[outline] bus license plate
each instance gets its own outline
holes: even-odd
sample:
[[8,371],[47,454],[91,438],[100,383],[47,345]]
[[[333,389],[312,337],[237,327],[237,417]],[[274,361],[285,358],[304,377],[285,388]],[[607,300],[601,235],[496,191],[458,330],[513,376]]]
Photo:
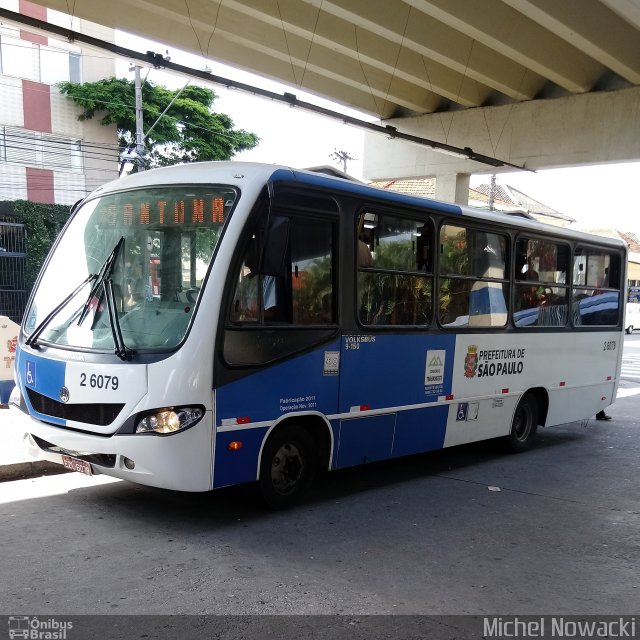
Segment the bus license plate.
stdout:
[[62,455],[62,460],[63,466],[67,469],[88,475],[93,475],[91,467],[89,463],[83,460],[78,459],[67,455]]

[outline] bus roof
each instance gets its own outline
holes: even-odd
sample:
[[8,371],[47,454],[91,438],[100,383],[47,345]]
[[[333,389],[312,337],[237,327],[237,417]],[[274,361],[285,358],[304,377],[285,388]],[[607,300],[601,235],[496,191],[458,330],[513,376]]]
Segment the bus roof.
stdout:
[[432,211],[524,230],[534,233],[549,234],[559,238],[626,249],[626,244],[622,239],[597,236],[581,231],[553,226],[533,219],[459,205],[419,196],[415,196],[371,186],[347,176],[330,175],[321,168],[313,170],[299,169],[273,164],[227,161],[209,161],[164,167],[134,174],[109,182],[95,190],[89,197],[96,197],[119,191],[152,186],[161,186],[175,183],[194,184],[215,182],[243,187],[249,177],[262,183],[275,182],[305,185],[366,198],[372,198],[387,203],[426,209]]

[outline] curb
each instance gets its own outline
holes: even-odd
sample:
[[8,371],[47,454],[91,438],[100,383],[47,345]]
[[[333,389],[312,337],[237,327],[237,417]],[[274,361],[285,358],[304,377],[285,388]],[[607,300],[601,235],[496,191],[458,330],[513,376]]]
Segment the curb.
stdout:
[[47,461],[36,461],[30,462],[22,462],[4,465],[0,465],[0,482],[32,478],[41,476],[54,475],[71,472],[60,464]]

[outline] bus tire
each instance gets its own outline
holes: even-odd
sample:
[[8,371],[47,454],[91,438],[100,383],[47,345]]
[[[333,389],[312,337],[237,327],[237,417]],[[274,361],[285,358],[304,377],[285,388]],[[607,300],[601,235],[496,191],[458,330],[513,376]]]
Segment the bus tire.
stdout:
[[631,334],[632,334],[634,329],[633,325],[629,325],[626,329],[626,333],[630,335]]
[[534,442],[537,433],[539,409],[537,400],[533,394],[529,393],[525,393],[518,403],[513,418],[510,435],[508,437],[508,442],[510,449],[514,452],[523,452],[531,448]]
[[261,461],[259,477],[259,489],[262,499],[267,506],[274,509],[281,509],[300,502],[309,488],[314,478],[316,470],[316,456],[311,435],[304,429],[297,425],[289,425],[276,432],[267,442],[264,448]]

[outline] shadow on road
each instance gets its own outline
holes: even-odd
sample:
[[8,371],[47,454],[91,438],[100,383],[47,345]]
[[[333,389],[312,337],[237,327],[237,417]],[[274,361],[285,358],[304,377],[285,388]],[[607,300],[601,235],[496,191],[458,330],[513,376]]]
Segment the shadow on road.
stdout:
[[[513,470],[544,455],[548,450],[561,449],[590,435],[578,427],[571,430],[554,428],[540,431],[535,446],[531,451],[520,454],[512,454],[503,440],[498,439],[469,444],[322,474],[317,479],[304,502],[291,510],[315,508],[327,503],[351,499],[362,493],[391,489],[403,484],[419,481],[427,481],[431,478],[458,476],[465,470],[481,470],[484,466],[497,464]],[[274,513],[261,504],[256,484],[250,484],[201,493],[187,493],[141,486],[126,482],[70,490],[70,495],[97,504],[103,503],[127,516],[148,521],[158,520],[165,524],[171,519],[203,524],[207,523],[221,525],[258,520]]]

